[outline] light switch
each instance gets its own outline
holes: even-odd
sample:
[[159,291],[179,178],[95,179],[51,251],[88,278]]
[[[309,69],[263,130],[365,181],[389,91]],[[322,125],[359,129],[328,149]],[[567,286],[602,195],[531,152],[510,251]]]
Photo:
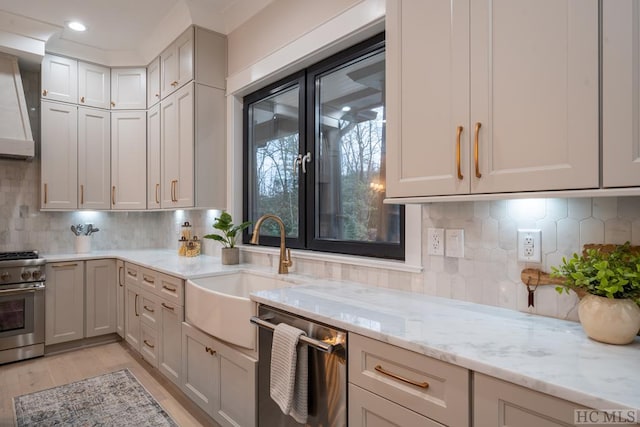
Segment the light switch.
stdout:
[[445,232],[445,240],[446,256],[449,257],[464,258],[464,229],[447,229]]

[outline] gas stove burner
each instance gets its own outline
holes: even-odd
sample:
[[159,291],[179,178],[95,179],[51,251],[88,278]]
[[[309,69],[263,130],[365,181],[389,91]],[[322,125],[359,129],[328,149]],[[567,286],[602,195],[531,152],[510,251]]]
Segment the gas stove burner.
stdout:
[[38,251],[17,251],[15,252],[0,252],[0,261],[20,260],[27,259],[35,259],[39,258]]

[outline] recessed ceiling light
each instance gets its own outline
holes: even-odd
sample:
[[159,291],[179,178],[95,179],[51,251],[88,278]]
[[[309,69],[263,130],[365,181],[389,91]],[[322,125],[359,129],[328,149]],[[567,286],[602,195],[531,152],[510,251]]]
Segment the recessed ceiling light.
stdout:
[[351,110],[351,107],[349,106],[344,106],[343,108],[342,106],[342,111],[345,112],[347,112]]
[[76,21],[71,21],[67,23],[67,27],[75,31],[82,32],[86,30],[86,26],[80,22]]

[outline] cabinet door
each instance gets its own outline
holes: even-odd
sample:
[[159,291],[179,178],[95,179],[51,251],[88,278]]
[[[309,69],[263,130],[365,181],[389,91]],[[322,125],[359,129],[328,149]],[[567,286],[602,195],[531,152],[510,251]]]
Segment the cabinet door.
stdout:
[[603,156],[602,160],[603,176],[603,187],[640,186],[640,134],[639,130],[640,118],[640,6],[635,0],[605,0],[603,4],[603,44],[602,85]]
[[140,318],[140,291],[136,286],[125,283],[125,339],[132,347],[140,352],[141,325]]
[[51,55],[45,55],[42,64],[41,79],[42,77],[42,98],[48,100],[61,101],[76,104],[78,97],[78,62],[72,59]]
[[117,291],[116,270],[116,262],[112,259],[103,259],[101,260],[88,260],[85,265],[86,271],[85,281],[86,293],[85,316],[86,331],[85,337],[92,337],[116,332],[117,328],[116,323],[117,308],[116,295]]
[[84,262],[76,262],[51,263],[46,266],[47,285],[45,291],[45,344],[50,345],[84,338]]
[[180,36],[160,55],[161,73],[161,86],[160,90],[162,99],[174,92],[182,86],[193,79],[193,72],[194,68],[193,63],[194,59],[193,54],[194,50],[193,33],[193,28],[191,27]]
[[118,210],[133,210],[146,209],[146,113],[142,111],[133,111],[129,112],[112,112],[111,123],[112,129],[111,134],[112,138],[111,159],[111,198],[112,208]]
[[397,197],[469,193],[470,177],[468,173],[470,136],[468,107],[469,103],[469,2],[441,0],[401,1],[387,2],[386,61],[386,91],[387,197]]
[[181,334],[182,322],[184,319],[183,307],[161,299],[159,310],[159,343],[158,368],[163,374],[177,385],[180,386],[182,378],[182,341]]
[[182,371],[183,375],[182,388],[183,392],[193,401],[212,417],[216,411],[216,405],[220,398],[220,380],[219,376],[220,364],[216,351],[213,339],[186,323],[182,323]]
[[157,57],[148,65],[147,70],[147,104],[149,108],[156,104],[160,101],[160,57]]
[[117,280],[116,303],[116,331],[119,336],[123,338],[125,337],[124,333],[125,327],[125,289],[124,262],[119,260],[117,262]]
[[487,376],[474,372],[473,405],[473,426],[488,426],[505,427],[509,426],[528,427],[565,427],[574,425],[574,410],[579,409],[587,409],[582,406],[519,386]]
[[147,209],[159,209],[161,206],[161,161],[160,157],[161,147],[161,134],[160,105],[156,105],[147,111]]
[[41,177],[42,185],[41,200],[43,209],[77,209],[78,205],[77,188],[77,176],[78,172],[77,155],[77,109],[76,105],[71,105],[41,101]]
[[[471,4],[470,59],[472,148],[471,191],[477,193],[595,188],[599,185],[599,143],[598,0],[546,0],[512,1],[473,0]],[[479,160],[476,168],[474,157],[477,151]],[[481,125],[475,137],[477,124]]]
[[78,62],[78,96],[77,103],[80,105],[95,107],[106,109],[110,109],[110,89],[111,81],[110,68],[83,62]]
[[158,366],[158,331],[145,323],[141,323],[141,329],[140,331],[141,335],[140,352],[143,358],[154,367],[157,368]]
[[146,68],[115,68],[111,70],[111,108],[116,110],[131,109],[143,109],[147,108],[147,101],[146,90],[147,86],[146,79]]
[[194,202],[194,107],[193,84],[189,84],[161,103],[161,168],[162,182],[161,186],[162,196],[161,202],[163,208],[169,208],[192,207]]
[[214,349],[219,359],[219,394],[219,400],[215,406],[216,413],[213,418],[222,425],[229,423],[233,425],[252,427],[256,425],[256,405],[257,391],[256,387],[257,361],[226,345],[214,339],[215,345]]
[[110,209],[109,191],[111,179],[110,156],[111,141],[110,136],[110,115],[109,111],[78,107],[78,176],[79,192],[78,207],[82,209]]

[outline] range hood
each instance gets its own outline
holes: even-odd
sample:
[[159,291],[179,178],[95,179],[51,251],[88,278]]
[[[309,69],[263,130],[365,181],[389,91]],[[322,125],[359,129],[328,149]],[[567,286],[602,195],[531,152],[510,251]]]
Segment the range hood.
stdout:
[[23,86],[18,65],[18,59],[14,56],[0,53],[0,99],[0,158],[31,159],[35,154],[35,146],[31,130]]

